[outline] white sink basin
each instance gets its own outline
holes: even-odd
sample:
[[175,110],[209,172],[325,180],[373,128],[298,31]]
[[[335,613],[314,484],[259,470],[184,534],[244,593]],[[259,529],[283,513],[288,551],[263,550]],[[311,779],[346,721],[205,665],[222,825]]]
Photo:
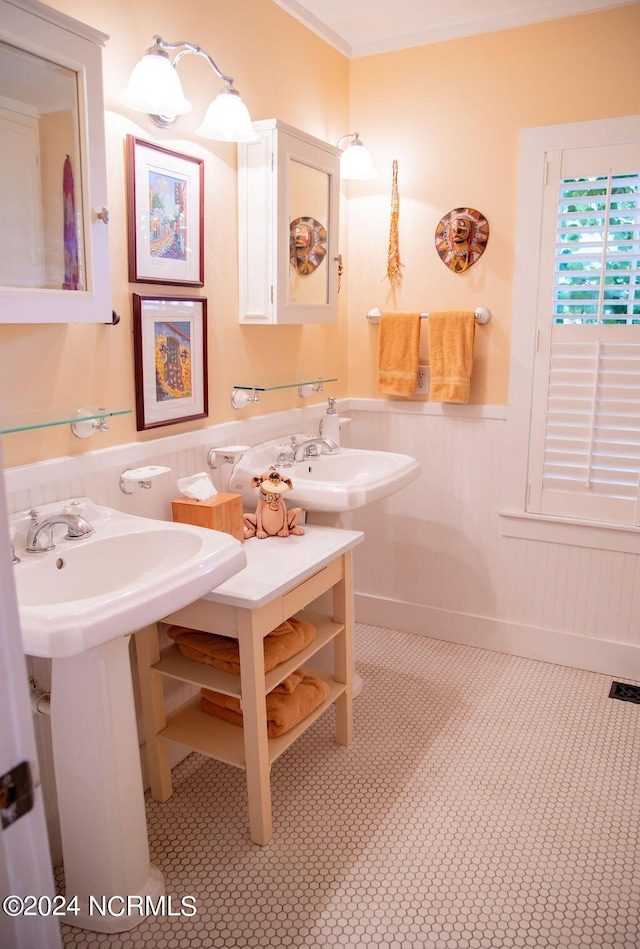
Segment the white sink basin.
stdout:
[[[279,469],[284,478],[290,478],[294,487],[285,497],[288,506],[298,506],[309,512],[345,512],[359,508],[392,494],[414,481],[422,471],[419,463],[409,455],[381,451],[341,448],[337,453],[318,455]],[[249,508],[256,503],[256,491],[251,482],[252,477],[263,473],[272,465],[276,464],[279,448],[287,439],[279,438],[261,444],[247,451],[233,469],[230,481],[230,490],[242,493],[244,502]]]
[[[246,557],[241,543],[230,535],[182,524],[154,520],[127,514],[93,504],[87,499],[80,499],[83,515],[95,529],[95,533],[80,539],[65,539],[66,528],[62,525],[55,527],[53,551],[28,553],[23,548],[29,518],[23,514],[10,519],[17,532],[14,544],[21,561],[14,569],[24,649],[27,655],[55,658],[73,656],[143,627],[200,597],[245,567]],[[40,520],[61,511],[72,502],[61,501],[39,508]]]

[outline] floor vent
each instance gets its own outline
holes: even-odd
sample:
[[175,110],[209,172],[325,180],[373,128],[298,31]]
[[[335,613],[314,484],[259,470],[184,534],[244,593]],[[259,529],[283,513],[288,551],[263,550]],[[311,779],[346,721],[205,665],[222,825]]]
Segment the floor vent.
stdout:
[[609,697],[638,704],[640,704],[640,686],[631,684],[614,681],[609,692]]

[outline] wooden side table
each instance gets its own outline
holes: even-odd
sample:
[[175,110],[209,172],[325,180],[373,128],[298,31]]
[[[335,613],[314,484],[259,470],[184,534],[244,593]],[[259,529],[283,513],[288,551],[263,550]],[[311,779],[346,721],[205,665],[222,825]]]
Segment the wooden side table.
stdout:
[[[173,793],[166,741],[171,740],[246,771],[251,840],[264,846],[272,837],[270,766],[332,703],[336,706],[336,741],[347,746],[352,740],[353,613],[352,550],[364,538],[361,532],[309,526],[301,537],[251,539],[245,544],[248,566],[205,597],[163,619],[163,624],[177,624],[238,639],[241,671],[239,677],[185,658],[174,643],[160,652],[156,625],[141,630],[135,636],[152,795],[155,800],[166,801]],[[316,710],[283,735],[268,739],[264,696],[303,664],[309,673],[325,680],[329,686],[328,696]],[[224,721],[199,710],[199,695],[168,716],[165,712],[162,681],[167,676],[236,697],[242,701],[243,727]],[[314,643],[265,674],[263,638],[283,621],[295,615],[312,622],[317,630]],[[332,640],[334,644],[333,672],[320,671],[308,665],[315,653]],[[313,608],[314,601],[329,591],[333,592],[331,614]]]

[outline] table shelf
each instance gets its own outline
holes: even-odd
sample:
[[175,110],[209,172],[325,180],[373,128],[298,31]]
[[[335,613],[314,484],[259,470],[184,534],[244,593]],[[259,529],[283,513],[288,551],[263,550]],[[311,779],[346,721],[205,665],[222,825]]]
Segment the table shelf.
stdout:
[[[160,659],[151,667],[151,671],[172,678],[241,699],[240,677],[187,658],[182,654],[175,643],[162,649],[160,653]],[[335,623],[327,616],[315,612],[303,611],[295,615],[300,619],[313,623],[316,628],[316,635],[312,643],[296,655],[265,674],[265,695],[279,684],[289,675],[302,666],[317,652],[331,641],[344,629],[344,625]]]
[[[158,738],[173,741],[186,746],[202,754],[242,769],[246,767],[243,727],[223,720],[199,709],[199,696],[183,705],[168,716],[166,727],[158,734]],[[322,704],[283,735],[268,739],[268,756],[270,765],[313,724],[346,690],[346,684],[337,682],[324,671],[306,667],[304,672],[327,683],[330,691]]]

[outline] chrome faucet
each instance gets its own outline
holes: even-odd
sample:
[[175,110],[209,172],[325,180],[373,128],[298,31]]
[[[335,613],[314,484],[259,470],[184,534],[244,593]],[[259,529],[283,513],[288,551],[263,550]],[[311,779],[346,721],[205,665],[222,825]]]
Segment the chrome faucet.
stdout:
[[310,438],[296,445],[294,451],[293,461],[298,462],[310,457],[316,457],[323,453],[333,453],[339,451],[339,446],[332,440],[328,438],[323,439],[317,438]]
[[30,512],[31,522],[27,535],[26,550],[30,552],[40,552],[54,549],[53,536],[53,529],[58,523],[67,526],[66,539],[77,539],[91,534],[95,531],[92,526],[82,515],[70,514],[60,514],[52,515],[38,523],[38,513],[35,509]]

